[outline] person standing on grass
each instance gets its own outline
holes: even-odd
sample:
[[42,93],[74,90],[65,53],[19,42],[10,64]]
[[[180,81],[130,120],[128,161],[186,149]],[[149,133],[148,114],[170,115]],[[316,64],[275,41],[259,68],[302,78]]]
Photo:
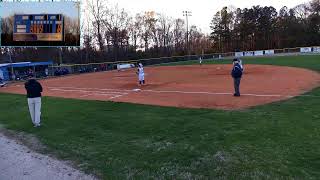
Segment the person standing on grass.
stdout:
[[31,77],[29,77],[29,79],[25,84],[25,88],[27,92],[27,98],[29,109],[30,114],[32,121],[32,122],[34,125],[34,127],[40,127],[40,123],[41,119],[40,120],[41,114],[41,97],[42,87],[40,83]]
[[243,71],[243,67],[241,63],[240,65],[239,59],[235,58],[233,61],[233,68],[231,72],[232,78],[233,76],[234,84],[234,89],[235,91],[234,96],[240,96],[240,83],[242,76]]

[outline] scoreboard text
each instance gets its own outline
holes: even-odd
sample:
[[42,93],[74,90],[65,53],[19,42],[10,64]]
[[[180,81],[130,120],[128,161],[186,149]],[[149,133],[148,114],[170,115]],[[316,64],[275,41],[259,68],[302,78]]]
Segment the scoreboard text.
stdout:
[[65,39],[63,38],[64,32],[63,34],[64,28],[64,22],[62,14],[16,14],[14,17],[14,24],[13,41],[62,41]]

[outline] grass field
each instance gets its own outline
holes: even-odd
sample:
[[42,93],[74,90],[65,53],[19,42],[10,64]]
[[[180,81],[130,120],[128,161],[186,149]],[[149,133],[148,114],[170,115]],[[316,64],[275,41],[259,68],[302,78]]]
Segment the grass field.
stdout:
[[[37,129],[33,128],[29,117],[25,95],[0,94],[0,122],[5,128],[20,132],[24,132],[35,135],[42,143],[48,147],[47,152],[62,159],[74,161],[81,169],[93,173],[104,179],[228,179],[319,179],[320,172],[320,87],[308,93],[314,96],[303,96],[284,101],[240,111],[230,111],[199,109],[184,109],[109,102],[91,101],[44,97],[42,115],[43,127]],[[268,64],[301,67],[311,69],[320,72],[320,56],[296,56],[292,57],[281,57],[253,58],[245,59],[244,64]],[[230,59],[221,61],[206,61],[203,63],[230,63]],[[187,64],[197,63],[197,61],[180,63]]]

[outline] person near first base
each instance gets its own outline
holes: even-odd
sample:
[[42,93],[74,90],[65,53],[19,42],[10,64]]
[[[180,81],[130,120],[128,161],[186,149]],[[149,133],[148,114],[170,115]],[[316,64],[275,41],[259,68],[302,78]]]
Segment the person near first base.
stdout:
[[234,89],[235,91],[234,96],[240,96],[240,84],[243,72],[243,65],[240,64],[239,59],[234,59],[233,62],[233,68],[231,72],[231,75],[233,79],[234,83]]

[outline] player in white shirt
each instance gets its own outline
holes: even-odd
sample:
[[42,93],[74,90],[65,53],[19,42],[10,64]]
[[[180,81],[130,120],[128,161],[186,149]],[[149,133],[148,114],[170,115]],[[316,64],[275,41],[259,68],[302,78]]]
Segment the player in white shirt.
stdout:
[[145,84],[144,73],[144,69],[142,63],[140,63],[139,62],[137,71],[139,82],[140,85],[144,85]]
[[239,64],[243,71],[244,71],[244,70],[243,66],[242,61],[239,57],[238,60]]
[[200,67],[202,64],[202,57],[200,55],[199,60]]

